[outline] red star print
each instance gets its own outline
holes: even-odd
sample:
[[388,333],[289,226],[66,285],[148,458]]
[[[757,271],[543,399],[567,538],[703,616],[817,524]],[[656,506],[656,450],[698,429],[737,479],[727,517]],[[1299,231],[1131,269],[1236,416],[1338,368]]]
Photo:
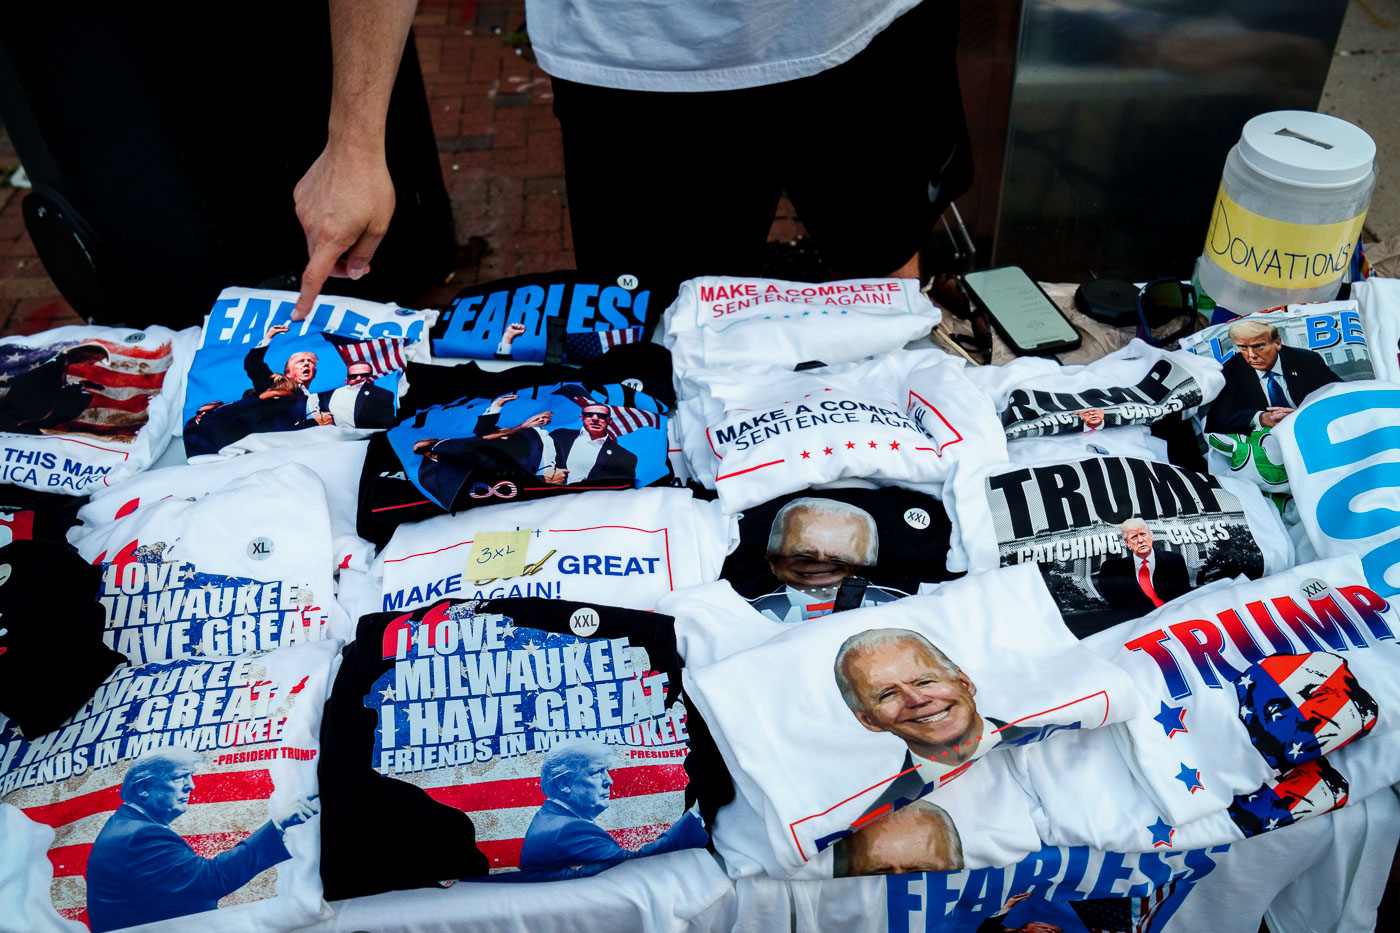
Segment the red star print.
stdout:
[[833,451],[832,447],[827,447],[823,449],[825,455],[832,455]]
[[810,452],[803,450],[801,454],[802,459],[810,459]]
[[890,444],[892,450],[899,450],[899,445],[897,441],[895,441]]
[[847,449],[854,449],[855,446],[853,442],[846,442],[846,445],[845,445]]
[[869,447],[872,449],[878,449],[878,444],[873,440],[869,442]]

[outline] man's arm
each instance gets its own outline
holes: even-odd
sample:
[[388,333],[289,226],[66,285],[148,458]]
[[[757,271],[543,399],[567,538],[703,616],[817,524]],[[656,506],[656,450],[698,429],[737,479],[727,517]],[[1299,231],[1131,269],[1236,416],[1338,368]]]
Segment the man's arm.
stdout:
[[329,0],[333,63],[333,82],[327,146],[294,189],[295,210],[306,234],[309,257],[292,320],[305,320],[326,278],[332,275],[357,279],[368,271],[368,265],[388,226],[395,206],[394,186],[385,161],[384,138],[388,103],[416,6],[416,0]]
[[218,899],[241,887],[263,870],[291,857],[276,826],[269,821],[235,846],[209,859],[195,853],[185,841],[169,828],[146,828],[134,835],[125,853],[126,863],[124,870],[133,887],[139,886],[150,891],[152,897],[167,895],[205,899]]

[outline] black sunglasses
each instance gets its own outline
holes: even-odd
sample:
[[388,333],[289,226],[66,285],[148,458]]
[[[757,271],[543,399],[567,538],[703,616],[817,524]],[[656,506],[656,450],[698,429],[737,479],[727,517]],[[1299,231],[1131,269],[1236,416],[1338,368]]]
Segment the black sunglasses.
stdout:
[[[1136,308],[1138,320],[1137,337],[1155,347],[1161,347],[1174,342],[1194,331],[1197,323],[1196,295],[1193,287],[1173,277],[1165,277],[1149,281],[1139,289],[1136,299]],[[1184,316],[1180,324],[1162,336],[1154,336],[1153,329],[1163,327],[1179,316]]]

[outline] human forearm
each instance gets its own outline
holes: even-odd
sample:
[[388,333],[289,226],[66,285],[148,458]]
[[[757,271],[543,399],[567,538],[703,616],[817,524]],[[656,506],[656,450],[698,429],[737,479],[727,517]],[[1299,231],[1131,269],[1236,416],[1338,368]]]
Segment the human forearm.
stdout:
[[382,155],[388,104],[416,6],[416,0],[329,0],[330,23],[333,57],[333,79],[328,146],[360,148]]

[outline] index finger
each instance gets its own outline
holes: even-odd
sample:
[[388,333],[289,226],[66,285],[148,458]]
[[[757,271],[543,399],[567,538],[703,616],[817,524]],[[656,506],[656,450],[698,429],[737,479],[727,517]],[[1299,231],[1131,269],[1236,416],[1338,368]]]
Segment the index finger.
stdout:
[[312,253],[302,277],[300,293],[291,315],[292,320],[300,321],[306,318],[325,281],[333,270],[340,254],[336,247],[328,243],[318,244]]

